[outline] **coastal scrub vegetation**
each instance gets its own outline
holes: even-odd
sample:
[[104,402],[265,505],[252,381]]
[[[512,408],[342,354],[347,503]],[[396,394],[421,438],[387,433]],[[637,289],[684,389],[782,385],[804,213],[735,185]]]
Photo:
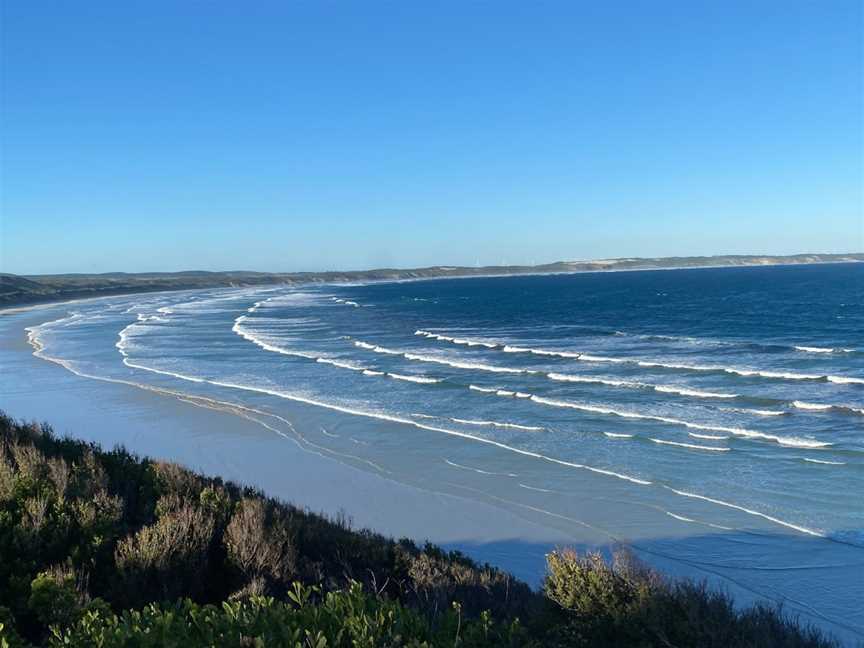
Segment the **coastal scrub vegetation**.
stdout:
[[0,648],[31,646],[284,646],[294,648],[368,647],[609,646],[765,646],[820,647],[837,645],[812,627],[804,627],[773,607],[736,608],[730,598],[699,583],[668,580],[622,552],[608,560],[599,554],[584,555],[565,549],[550,553],[544,587],[538,592],[493,566],[477,564],[459,553],[351,528],[346,519],[332,519],[274,500],[253,489],[198,474],[171,463],[137,457],[121,448],[106,451],[93,444],[55,436],[47,425],[19,423],[0,412]]

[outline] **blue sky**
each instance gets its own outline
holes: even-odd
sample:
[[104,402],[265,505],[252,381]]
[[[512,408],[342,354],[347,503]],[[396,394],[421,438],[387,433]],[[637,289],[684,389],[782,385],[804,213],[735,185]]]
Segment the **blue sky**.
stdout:
[[9,0],[3,1],[2,218],[0,222],[0,271],[26,273],[209,269],[306,270],[454,264],[524,263],[619,256],[860,251],[864,246],[862,194],[862,10],[859,1],[635,2],[176,2],[55,2]]

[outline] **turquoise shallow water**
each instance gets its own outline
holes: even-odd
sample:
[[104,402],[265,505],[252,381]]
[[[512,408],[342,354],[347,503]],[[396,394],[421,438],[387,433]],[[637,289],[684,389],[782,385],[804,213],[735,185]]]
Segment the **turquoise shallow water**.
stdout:
[[238,412],[314,450],[388,479],[482,501],[563,532],[577,545],[604,546],[620,543],[671,571],[710,577],[758,597],[784,602],[788,609],[854,637],[864,635],[860,601],[864,599],[864,291],[864,266],[827,266],[715,269],[448,280],[345,286],[275,287],[116,297],[54,308],[28,334],[38,356],[66,367],[72,374],[241,406]]

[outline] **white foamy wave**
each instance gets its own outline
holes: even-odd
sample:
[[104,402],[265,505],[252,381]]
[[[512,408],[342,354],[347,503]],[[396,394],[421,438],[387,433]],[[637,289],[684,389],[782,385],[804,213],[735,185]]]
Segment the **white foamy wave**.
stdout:
[[340,298],[332,297],[331,299],[337,303],[344,305],[355,307],[361,306],[356,302]]
[[784,446],[814,448],[826,447],[832,445],[831,443],[796,437],[789,437],[769,434],[743,428],[736,428],[691,422],[673,418],[612,409],[604,407],[551,399],[532,395],[531,400],[544,405],[563,408],[568,408],[588,412],[634,419],[649,420],[687,427],[687,428],[728,433],[740,437],[772,441]]
[[807,462],[826,465],[846,465],[846,462],[831,461],[827,460],[811,459],[813,458],[804,457],[803,460]]
[[789,413],[781,410],[750,409],[752,408],[730,408],[730,411],[732,411],[749,414],[764,417],[783,416]]
[[817,411],[831,411],[848,414],[864,415],[864,409],[842,404],[833,404],[815,403],[800,401],[793,401],[792,404],[795,408],[804,410]]
[[409,360],[421,362],[440,364],[457,368],[476,370],[500,373],[527,373],[524,370],[506,367],[492,366],[479,363],[467,362],[433,356],[424,355],[390,349],[360,341],[355,341],[355,346],[378,353],[393,355],[400,355]]
[[[512,353],[531,353],[537,355],[552,355],[592,362],[621,363],[629,363],[644,367],[709,372],[722,372],[750,377],[755,376],[774,379],[803,380],[827,380],[834,383],[851,384],[864,384],[864,379],[851,377],[740,369],[728,367],[675,364],[588,355],[583,353],[574,353],[542,350],[504,345],[502,351]],[[498,366],[454,360],[389,349],[359,341],[355,341],[356,346],[379,353],[402,356],[409,360],[442,364],[457,368],[490,372],[522,374],[543,373],[532,370]],[[735,398],[738,394],[702,391],[683,387],[637,383],[610,380],[605,381],[596,381],[616,386],[637,386],[653,389],[657,391],[701,398]],[[582,381],[578,378],[566,374],[545,374],[554,380]]]
[[794,349],[801,352],[826,354],[835,353],[850,353],[854,352],[854,349],[844,348],[818,347],[810,346],[795,346]]
[[666,514],[671,517],[678,520],[685,522],[691,523],[695,523],[695,520],[679,515],[673,513],[668,511],[665,511]]
[[395,379],[400,380],[423,384],[432,384],[441,382],[441,380],[427,377],[410,375],[406,375],[394,373],[388,373],[387,376]]
[[522,488],[526,489],[545,493],[550,493],[554,492],[554,491],[547,489],[531,486],[521,483],[517,484]]
[[391,350],[386,348],[375,345],[369,344],[365,342],[361,341],[355,341],[354,345],[359,348],[372,351],[376,353],[384,354],[389,355],[402,355],[402,353],[398,351]]
[[308,352],[293,350],[274,344],[268,339],[262,336],[257,335],[246,328],[243,324],[248,318],[245,316],[240,316],[233,322],[232,331],[241,337],[267,351],[289,356],[301,357],[318,361],[318,356]]
[[826,379],[830,382],[838,384],[864,384],[864,379],[855,377],[841,376],[833,376],[829,375]]
[[752,509],[721,500],[689,492],[678,490],[668,486],[661,486],[683,497],[693,498],[705,501],[721,506],[741,511],[750,515],[757,516],[782,526],[796,530],[802,533],[818,537],[825,537],[823,533],[776,518]]
[[799,409],[812,410],[818,410],[820,411],[832,409],[833,406],[829,404],[825,404],[811,403],[800,401],[793,401],[793,406]]
[[728,436],[718,435],[702,434],[689,432],[688,435],[694,438],[712,440],[728,440],[729,438]]
[[658,385],[647,383],[627,381],[559,373],[552,372],[547,374],[548,379],[559,381],[595,384],[600,384],[617,387],[652,390],[660,392],[700,398],[719,398],[723,399],[736,398],[737,394],[704,391],[671,385]]
[[524,370],[506,367],[494,366],[477,363],[460,361],[406,352],[395,352],[409,360],[445,365],[457,368],[482,371],[500,373],[526,373]]
[[[373,412],[357,409],[353,407],[324,402],[304,396],[265,387],[220,380],[207,379],[177,372],[171,372],[140,364],[129,363],[130,366],[153,373],[167,375],[186,381],[204,383],[223,388],[264,394],[352,415],[387,421],[465,439],[499,448],[506,451],[562,466],[594,472],[644,486],[651,485],[652,482],[609,470],[567,461],[505,444],[494,440],[476,436],[465,432],[425,424],[406,418],[381,412]],[[37,353],[42,353],[44,346],[38,339],[38,330],[28,330],[28,338]],[[57,362],[75,372],[60,359],[45,358]],[[129,358],[124,358],[124,362],[128,362]]]
[[479,426],[491,426],[496,427],[517,429],[529,431],[544,431],[545,428],[537,426],[530,426],[512,423],[481,420],[472,420],[468,419],[452,418],[452,421],[463,424]]
[[602,433],[607,437],[612,438],[633,438],[634,435],[630,434],[617,433],[607,432]]
[[373,376],[380,376],[384,375],[385,372],[380,371],[376,371],[368,369],[364,369],[362,373],[364,374],[362,375]]
[[137,313],[137,320],[142,323],[151,322],[165,323],[171,321],[167,318],[154,315],[145,315],[141,313]]
[[317,357],[316,362],[330,365],[350,370],[357,371],[362,371],[366,370],[362,367],[356,366],[349,363],[344,362],[325,357]]
[[399,424],[405,424],[430,431],[437,432],[486,444],[511,452],[555,464],[605,475],[640,485],[651,486],[652,482],[609,470],[567,461],[535,452],[515,447],[490,439],[475,436],[468,433],[435,426],[428,425],[409,419],[380,412],[372,412],[361,410],[351,407],[328,403],[302,396],[271,389],[223,381],[208,380],[204,382],[217,386],[267,394],[283,398],[353,415],[379,419]]
[[615,358],[603,356],[599,356],[588,354],[566,354],[558,353],[562,357],[566,357],[578,359],[589,362],[606,363],[626,363],[630,360],[619,358]]
[[723,399],[736,398],[738,394],[702,391],[681,387],[657,385],[652,388],[659,392],[675,393],[686,396],[690,396],[702,398],[716,398]]
[[422,330],[415,331],[415,335],[424,337],[431,339],[472,347],[477,346],[481,346],[487,348],[497,348],[497,344],[475,339],[467,338],[457,338]]
[[456,463],[448,459],[444,459],[444,462],[452,466],[460,469],[472,471],[480,474],[513,477],[518,477],[518,475],[514,473],[506,473],[489,471]]
[[593,384],[601,384],[611,386],[620,387],[641,388],[647,386],[640,383],[617,380],[600,378],[588,376],[580,376],[576,375],[551,372],[547,374],[547,377],[552,380],[566,382],[571,382]]
[[472,390],[485,393],[495,393],[499,390],[496,389],[486,388],[474,385],[469,385],[469,389]]
[[[827,381],[839,384],[864,384],[864,378],[818,374],[804,374],[791,372],[736,368],[723,366],[682,364],[632,358],[621,358],[595,355],[581,352],[574,352],[542,349],[499,343],[493,346],[507,353],[526,353],[542,356],[553,356],[589,362],[621,364],[628,363],[647,368],[656,368],[700,372],[719,372],[748,377],[757,377],[770,379],[791,380],[810,380]],[[715,397],[727,398],[731,396],[724,395]]]
[[658,444],[674,446],[697,450],[711,451],[726,452],[730,451],[730,448],[709,446],[705,446],[694,444],[664,440],[655,438],[650,438],[650,440]]

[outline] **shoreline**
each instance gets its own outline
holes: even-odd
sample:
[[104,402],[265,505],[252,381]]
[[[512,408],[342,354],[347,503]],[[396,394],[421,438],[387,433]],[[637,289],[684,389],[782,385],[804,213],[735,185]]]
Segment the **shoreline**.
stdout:
[[[45,304],[5,320],[6,330],[0,329],[0,353],[16,345],[21,373],[10,366],[7,383],[38,386],[38,393],[4,395],[3,407],[11,415],[55,422],[58,432],[101,442],[106,449],[119,442],[136,452],[177,462],[203,472],[254,485],[269,493],[304,507],[334,515],[346,514],[361,526],[389,535],[428,540],[449,549],[459,549],[475,560],[499,565],[523,580],[536,586],[542,573],[545,553],[557,546],[587,547],[571,532],[538,515],[529,515],[472,495],[460,496],[440,489],[422,488],[365,470],[290,443],[280,433],[224,409],[238,404],[222,403],[223,411],[199,406],[194,397],[142,391],[141,386],[111,384],[100,378],[83,381],[62,367],[33,356],[31,346],[18,333],[44,316]],[[713,579],[707,570],[660,554],[645,557],[652,566],[673,577],[690,576],[730,590],[740,606],[766,597],[723,575]],[[789,546],[789,560],[813,547],[804,542]],[[28,403],[26,411],[9,405],[10,400]],[[645,543],[647,554],[658,544]],[[105,430],[93,424],[104,418]],[[830,629],[837,621],[823,618]],[[717,542],[705,536],[699,543]],[[299,408],[298,420],[303,420],[303,408]],[[18,337],[16,344],[8,344],[11,337]],[[304,422],[319,420],[313,415]],[[52,417],[51,408],[60,412]]]
[[419,488],[345,463],[303,445],[255,417],[244,416],[237,403],[213,401],[206,403],[208,399],[76,375],[60,365],[32,356],[32,348],[24,339],[10,340],[10,331],[0,330],[0,352],[18,355],[18,371],[39,373],[42,388],[38,394],[4,394],[2,409],[17,419],[45,421],[53,426],[56,433],[99,443],[106,449],[119,445],[140,455],[178,463],[196,471],[251,485],[294,505],[331,516],[347,516],[358,527],[395,537],[408,537],[421,543],[427,540],[448,549],[458,549],[479,562],[504,565],[507,570],[533,586],[538,585],[547,552],[557,546],[569,543],[570,538],[559,530],[533,522],[490,504],[449,493]]
[[[64,304],[82,303],[105,298],[135,295],[156,295],[166,293],[177,293],[219,289],[248,289],[274,287],[299,288],[310,285],[326,285],[341,286],[419,282],[423,281],[521,277],[561,276],[589,274],[605,274],[627,272],[646,272],[721,269],[732,269],[837,265],[864,263],[864,259],[847,259],[805,262],[792,262],[725,264],[684,266],[653,266],[629,268],[604,268],[554,271],[448,274],[443,274],[432,276],[411,276],[402,278],[364,279],[360,278],[332,279],[307,279],[267,283],[252,283],[237,285],[216,283],[211,285],[196,287],[160,288],[135,290],[107,291],[103,294],[93,296],[50,299],[46,301],[19,301],[0,307],[0,316],[14,314]],[[349,271],[343,274],[370,272],[376,271]],[[396,272],[417,272],[416,268]],[[588,260],[585,264],[596,263]]]

